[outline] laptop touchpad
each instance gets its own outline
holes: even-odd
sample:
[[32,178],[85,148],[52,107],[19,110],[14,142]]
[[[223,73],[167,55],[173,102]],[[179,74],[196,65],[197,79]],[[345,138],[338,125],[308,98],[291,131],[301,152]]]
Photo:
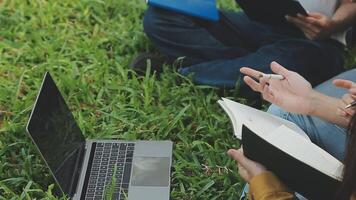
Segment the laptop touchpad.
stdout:
[[142,157],[138,156],[134,158],[133,169],[131,180],[131,185],[134,186],[139,186],[160,187],[168,187],[169,185],[170,177],[169,179],[170,173],[170,158],[168,157]]

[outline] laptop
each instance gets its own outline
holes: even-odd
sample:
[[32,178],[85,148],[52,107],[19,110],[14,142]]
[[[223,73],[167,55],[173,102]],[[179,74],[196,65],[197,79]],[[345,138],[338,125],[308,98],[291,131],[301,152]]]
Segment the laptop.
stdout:
[[219,14],[216,3],[216,0],[146,0],[147,3],[152,6],[161,8],[173,11],[180,13],[189,15],[207,20],[212,21],[218,21],[219,19]]
[[27,126],[27,130],[42,156],[59,186],[59,195],[65,195],[71,199],[90,200],[102,200],[108,193],[108,188],[112,189],[112,199],[119,200],[169,200],[170,192],[170,176],[172,156],[172,149],[173,145],[171,141],[129,141],[107,140],[90,140],[86,141],[79,127],[70,111],[50,74],[46,72]]

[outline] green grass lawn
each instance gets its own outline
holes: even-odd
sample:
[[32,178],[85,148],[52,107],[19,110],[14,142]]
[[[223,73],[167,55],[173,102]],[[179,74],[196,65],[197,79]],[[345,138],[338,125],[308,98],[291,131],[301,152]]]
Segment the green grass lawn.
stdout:
[[[0,199],[56,199],[51,192],[55,182],[25,131],[25,126],[37,94],[44,72],[50,71],[70,107],[86,138],[91,139],[96,138],[134,140],[173,140],[174,146],[171,195],[172,199],[187,200],[194,199],[223,200],[238,199],[243,183],[236,173],[236,164],[225,155],[228,148],[239,148],[239,142],[232,137],[232,129],[228,118],[218,106],[216,102],[220,95],[228,96],[239,99],[235,92],[222,92],[214,88],[202,86],[194,86],[189,79],[180,76],[168,66],[161,77],[151,75],[137,76],[129,70],[128,65],[133,57],[139,52],[155,51],[142,30],[142,17],[146,6],[144,0],[0,0]],[[235,0],[219,0],[220,6],[236,10]]]
[[[54,183],[48,170],[25,131],[25,126],[37,94],[44,72],[50,71],[63,94],[83,132],[87,138],[123,139],[128,140],[174,140],[174,151],[171,194],[172,199],[237,199],[243,184],[235,171],[236,165],[226,155],[227,148],[238,148],[239,144],[232,136],[232,131],[228,118],[218,106],[216,102],[219,97],[216,89],[207,87],[194,86],[189,80],[178,75],[175,71],[168,68],[160,78],[148,75],[143,77],[132,75],[127,65],[137,52],[154,50],[142,31],[142,17],[146,6],[143,0],[54,0],[50,1],[40,0],[0,0],[0,199],[56,199],[50,194]],[[234,0],[225,0],[220,3],[234,9]],[[224,93],[230,97],[235,93]]]

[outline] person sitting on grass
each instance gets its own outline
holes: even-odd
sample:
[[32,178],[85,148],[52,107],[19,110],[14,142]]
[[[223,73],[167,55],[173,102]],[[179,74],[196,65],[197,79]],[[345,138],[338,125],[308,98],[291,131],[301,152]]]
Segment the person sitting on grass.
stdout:
[[[145,33],[166,59],[152,54],[139,55],[131,64],[134,70],[145,70],[147,58],[151,58],[152,66],[157,69],[165,59],[170,63],[179,58],[183,58],[179,72],[184,75],[193,74],[193,81],[198,84],[210,85],[225,88],[235,88],[241,76],[239,69],[244,66],[250,66],[255,69],[270,74],[269,63],[275,60],[304,76],[314,86],[326,80],[343,71],[343,52],[346,43],[344,36],[339,40],[332,39],[334,34],[348,31],[356,18],[356,4],[349,0],[340,0],[339,6],[331,18],[319,13],[311,13],[307,16],[287,17],[288,21],[295,25],[295,29],[288,27],[279,27],[252,21],[242,12],[234,12],[220,11],[220,20],[216,22],[211,22],[171,11],[149,6],[144,17],[143,24]],[[250,92],[249,88],[243,83],[240,90]],[[347,36],[351,36],[351,32],[347,32]]]
[[[344,158],[345,168],[343,183],[337,198],[342,200],[350,199],[352,195],[356,195],[356,121],[355,108],[345,109],[345,106],[356,100],[356,83],[342,79],[336,79],[332,81],[336,86],[348,89],[349,94],[344,95],[343,99],[334,98],[323,94],[313,89],[310,84],[303,77],[296,73],[288,70],[274,62],[271,66],[272,71],[285,77],[283,80],[270,80],[263,78],[257,82],[250,77],[259,79],[261,72],[248,68],[242,68],[241,72],[247,75],[244,80],[252,89],[262,94],[263,98],[270,102],[275,104],[288,111],[297,113],[314,115],[332,123],[345,127],[349,124],[349,131],[347,143],[346,157]],[[239,163],[239,173],[250,185],[250,194],[254,200],[265,199],[295,199],[294,194],[275,177],[272,173],[267,171],[262,165],[246,158],[243,154],[243,149],[236,150],[229,150],[227,153]],[[338,139],[334,143],[335,146],[345,147],[344,143],[337,143]],[[356,71],[351,70],[342,76],[348,73],[353,75],[355,81]],[[339,137],[347,137],[337,132],[335,135],[340,134]]]

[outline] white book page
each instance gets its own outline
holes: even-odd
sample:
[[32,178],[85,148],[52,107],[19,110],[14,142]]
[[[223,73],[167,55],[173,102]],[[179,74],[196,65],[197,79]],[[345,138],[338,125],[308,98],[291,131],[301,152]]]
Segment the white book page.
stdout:
[[294,133],[294,131],[283,125],[278,128],[272,133],[265,137],[266,141],[295,158],[316,169],[317,169],[327,175],[336,179],[341,180],[342,176],[343,164],[338,160],[329,154],[319,147],[312,143],[307,141],[300,136]]
[[304,8],[307,12],[316,12],[321,13],[329,17],[333,16],[334,13],[337,5],[338,5],[338,0],[298,0],[299,2]]
[[242,139],[241,136],[242,125],[242,121],[240,118],[239,120],[237,115],[235,118],[235,116],[222,99],[218,101],[219,104],[224,110],[228,115],[233,126],[233,129],[235,137],[240,140]]
[[234,127],[234,133],[237,138],[240,139],[242,138],[242,124],[246,125],[250,129],[255,132],[262,133],[266,135],[273,131],[282,125],[284,125],[292,130],[296,133],[300,135],[308,141],[310,141],[309,137],[307,136],[305,132],[292,122],[283,119],[272,115],[263,111],[258,110],[253,108],[233,101],[225,98],[222,98],[225,108],[223,107],[231,119]]

